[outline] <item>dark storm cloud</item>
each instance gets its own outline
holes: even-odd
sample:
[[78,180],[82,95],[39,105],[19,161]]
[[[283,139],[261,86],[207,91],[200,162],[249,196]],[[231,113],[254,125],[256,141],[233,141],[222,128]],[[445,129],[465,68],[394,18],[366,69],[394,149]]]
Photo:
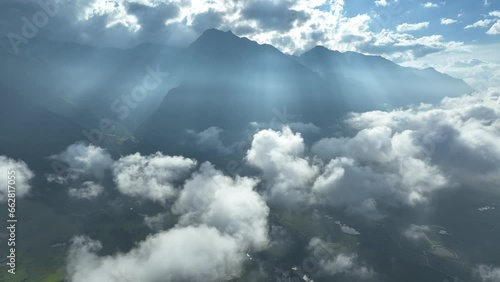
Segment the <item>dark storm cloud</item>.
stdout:
[[[89,1],[56,1],[52,0],[36,1],[11,1],[9,0],[0,2],[0,16],[2,19],[2,28],[0,28],[0,36],[18,37],[24,38],[23,42],[18,47],[20,50],[37,38],[48,38],[63,41],[70,41],[100,45],[122,46],[130,44],[131,38],[129,37],[127,28],[121,25],[116,25],[112,27],[106,28],[111,17],[107,14],[97,14],[87,20],[81,20],[84,10]],[[40,20],[46,17],[42,24],[37,24],[36,18],[39,14]]]
[[163,3],[155,7],[152,7],[136,3],[125,3],[128,13],[136,16],[141,27],[141,33],[145,34],[149,34],[165,28],[165,22],[169,19],[176,17],[179,13],[179,8],[177,5],[170,3],[167,4]]
[[[62,41],[69,41],[98,46],[106,46],[124,48],[131,47],[141,43],[148,42],[163,43],[168,45],[183,46],[197,37],[191,30],[185,30],[177,24],[166,26],[165,22],[179,15],[179,7],[174,4],[162,4],[152,7],[127,1],[122,3],[116,2],[110,6],[102,7],[104,3],[109,6],[111,2],[103,2],[97,7],[91,6],[95,2],[83,0],[72,1],[64,0],[16,1],[7,0],[0,3],[0,36],[14,38],[23,41],[17,45],[19,50],[33,42],[38,38],[47,38]],[[37,15],[42,24],[35,24]],[[11,43],[7,40],[7,44],[16,45]],[[179,34],[179,27],[183,32]]]
[[293,26],[294,22],[302,22],[309,19],[309,15],[304,12],[291,9],[290,7],[293,2],[289,1],[278,1],[277,3],[274,1],[254,1],[245,7],[241,12],[244,17],[248,19],[256,20],[261,28],[266,29],[279,30],[277,31],[290,30]]
[[[260,43],[272,44],[277,48],[288,53],[297,54],[318,45],[340,50],[353,49],[360,52],[385,55],[404,60],[418,58],[456,46],[460,46],[460,42],[446,42],[441,35],[435,35],[420,37],[384,30],[375,33],[370,30],[371,15],[364,14],[353,17],[345,17],[343,4],[335,2],[332,7],[335,12],[320,10],[312,2],[288,0],[274,1],[254,0],[240,1],[222,0],[206,2],[188,1],[120,0],[115,1],[71,0],[43,0],[37,1],[19,0],[6,0],[0,2],[0,36],[7,36],[10,32],[17,34],[17,44],[19,49],[29,43],[33,37],[49,38],[61,41],[68,41],[103,47],[129,48],[142,43],[158,43],[180,47],[184,47],[195,40],[203,31],[212,28],[232,30],[239,36],[245,36]],[[23,33],[26,24],[24,18],[33,23],[33,15],[45,11],[40,3],[57,3],[57,12],[47,17],[47,22],[40,26],[27,41]]]
[[234,30],[235,33],[240,35],[243,36],[248,35],[246,34],[251,34],[256,31],[255,30],[254,28],[248,25],[243,25],[236,27]]
[[194,19],[192,24],[193,28],[196,32],[200,33],[210,28],[218,28],[222,25],[223,21],[222,18],[222,14],[212,9],[211,9],[206,12],[196,15]]

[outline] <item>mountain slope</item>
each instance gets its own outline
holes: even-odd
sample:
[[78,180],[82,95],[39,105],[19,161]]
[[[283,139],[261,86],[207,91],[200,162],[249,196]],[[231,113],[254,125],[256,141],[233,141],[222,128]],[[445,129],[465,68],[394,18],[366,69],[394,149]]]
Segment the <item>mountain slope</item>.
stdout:
[[187,48],[183,57],[187,59],[179,71],[182,82],[179,87],[170,91],[154,115],[145,123],[140,132],[144,143],[156,149],[162,146],[174,146],[174,142],[181,142],[179,136],[189,129],[200,131],[212,126],[216,126],[233,133],[241,131],[248,127],[250,122],[262,122],[269,123],[275,121],[288,122],[280,119],[278,112],[286,111],[296,116],[294,122],[312,122],[318,125],[326,124],[344,113],[344,107],[331,92],[326,82],[316,74],[296,61],[269,45],[260,45],[245,38],[240,38],[229,32],[223,32],[216,30],[208,30]]
[[[200,131],[215,126],[233,134],[233,140],[237,140],[243,131],[247,129],[250,122],[270,123],[275,122],[287,123],[292,122],[312,123],[322,128],[326,128],[348,112],[387,109],[425,102],[430,103],[437,102],[446,96],[456,96],[473,91],[470,87],[462,81],[429,69],[423,70],[402,67],[379,56],[368,56],[353,52],[343,53],[332,51],[322,47],[316,47],[298,58],[284,54],[270,45],[261,45],[246,38],[240,38],[230,32],[224,32],[213,29],[205,32],[180,55],[181,59],[175,72],[180,82],[180,86],[170,91],[156,111],[137,131],[143,147],[152,151],[167,148],[171,150],[185,146],[186,130]],[[279,113],[285,111],[292,115],[294,120],[283,120]]]
[[474,90],[463,81],[438,72],[432,68],[421,70],[413,68],[402,67],[379,56],[368,56],[353,52],[342,53],[337,51],[332,51],[320,46],[318,46],[300,56],[299,61],[317,73],[324,79],[329,82],[331,88],[335,90],[337,94],[342,96],[351,111],[365,111],[377,109],[388,109],[405,106],[412,104],[429,103],[437,103],[447,96],[454,97],[469,93]]
[[0,118],[3,122],[0,123],[0,130],[2,134],[0,137],[0,155],[4,155],[14,158],[19,158],[27,162],[30,161],[37,164],[44,161],[46,157],[58,152],[67,146],[79,140],[85,140],[82,132],[83,128],[76,123],[69,119],[54,113],[42,106],[36,104],[23,97],[14,91],[0,84]]
[[[146,92],[143,99],[138,99],[140,103],[130,102],[132,93],[136,87],[143,87],[144,79],[150,74],[150,70],[158,69],[164,72],[171,72],[174,67],[179,49],[161,45],[151,44],[143,44],[130,49],[106,48],[99,48],[68,42],[59,42],[41,38],[32,40],[19,54],[15,54],[8,48],[0,48],[0,59],[3,63],[0,67],[0,82],[7,86],[29,100],[45,106],[55,112],[73,119],[84,126],[93,127],[99,126],[95,121],[104,118],[109,118],[120,122],[129,129],[135,129],[155,109],[169,89],[175,86],[175,82],[171,79],[165,79]],[[149,80],[151,85],[156,80]]]
[[[425,102],[434,104],[446,96],[457,96],[471,91],[470,87],[462,81],[430,69],[421,70],[402,67],[381,57],[332,51],[322,47],[316,47],[299,57],[284,54],[270,45],[261,45],[246,38],[241,38],[231,33],[212,29],[205,32],[187,48],[180,49],[154,44],[143,44],[131,49],[97,48],[74,43],[65,43],[36,38],[17,56],[0,44],[0,59],[5,63],[0,66],[0,82],[27,101],[66,118],[85,128],[98,128],[102,119],[110,119],[117,123],[120,133],[116,135],[130,137],[127,131],[135,130],[145,149],[154,150],[186,146],[187,130],[199,132],[213,126],[221,128],[230,140],[240,141],[252,122],[263,124],[312,123],[321,128],[328,128],[349,112],[387,109]],[[144,88],[145,77],[151,76],[151,69],[170,74],[144,95],[144,99],[132,99],[133,90]]]

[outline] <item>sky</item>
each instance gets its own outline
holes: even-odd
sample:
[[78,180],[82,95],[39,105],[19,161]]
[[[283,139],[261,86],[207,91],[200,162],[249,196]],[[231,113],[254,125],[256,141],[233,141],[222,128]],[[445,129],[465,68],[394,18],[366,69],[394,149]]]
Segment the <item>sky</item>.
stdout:
[[[139,153],[123,156],[113,156],[106,149],[78,142],[47,158],[66,164],[69,173],[63,175],[47,174],[47,181],[66,187],[70,197],[88,200],[119,193],[145,205],[173,203],[156,215],[144,217],[145,222],[155,232],[136,244],[128,252],[102,255],[103,243],[85,236],[75,236],[68,248],[66,271],[69,281],[160,281],[167,277],[175,281],[219,281],[239,275],[249,250],[259,251],[286,240],[269,232],[271,208],[281,205],[296,208],[345,209],[346,213],[377,221],[388,216],[386,207],[401,207],[417,210],[425,221],[426,213],[440,203],[438,192],[465,187],[484,198],[484,191],[496,191],[500,182],[500,57],[500,0],[409,1],[405,0],[177,0],[0,0],[0,35],[8,45],[0,44],[0,49],[14,47],[24,48],[42,38],[80,43],[100,47],[129,48],[142,43],[158,43],[185,48],[209,27],[229,31],[262,44],[271,44],[286,54],[299,55],[317,45],[322,45],[333,50],[352,51],[383,56],[405,66],[431,67],[463,79],[474,87],[485,90],[474,95],[445,99],[437,105],[422,105],[410,108],[349,114],[341,125],[356,135],[323,138],[309,145],[299,132],[290,128],[258,130],[251,138],[248,149],[236,163],[255,170],[255,176],[230,176],[209,163],[181,156],[168,156],[160,152],[149,155]],[[322,256],[318,263],[320,271],[355,274],[373,281],[372,267],[358,261],[356,254],[340,253],[334,257]],[[28,184],[36,175],[25,162],[0,155],[0,171],[15,168],[22,176],[17,179],[18,197],[42,194]],[[188,131],[190,137],[206,140],[196,145],[232,148],[234,144],[224,146],[219,137],[223,129],[212,127],[200,132]],[[463,265],[477,268],[484,281],[498,281],[500,266],[475,265],[489,261],[471,261]],[[426,226],[416,226],[417,222],[408,222],[409,230],[405,236],[419,238]],[[161,221],[171,214],[178,220],[175,226],[166,230]],[[309,250],[319,249],[320,238],[312,238],[308,245]],[[303,130],[320,130],[314,124],[301,124]],[[358,232],[344,225],[343,232]],[[0,203],[8,196],[0,190]],[[461,209],[464,205],[445,199]],[[111,197],[110,207],[117,203]],[[0,181],[8,181],[3,173]]]
[[[247,37],[262,44],[270,44],[288,54],[299,55],[317,45],[322,45],[330,49],[380,55],[406,66],[431,67],[463,79],[476,88],[488,88],[491,84],[500,85],[500,0],[413,1],[403,0],[173,0],[41,0],[42,6],[39,1],[27,0],[4,0],[0,5],[0,36],[23,36],[24,18],[31,22],[35,21],[37,12],[40,25],[35,36],[78,42],[98,46],[129,47],[146,42],[152,42],[184,47],[188,45],[207,29],[214,28],[233,31],[236,35]],[[48,10],[46,20],[39,14]]]

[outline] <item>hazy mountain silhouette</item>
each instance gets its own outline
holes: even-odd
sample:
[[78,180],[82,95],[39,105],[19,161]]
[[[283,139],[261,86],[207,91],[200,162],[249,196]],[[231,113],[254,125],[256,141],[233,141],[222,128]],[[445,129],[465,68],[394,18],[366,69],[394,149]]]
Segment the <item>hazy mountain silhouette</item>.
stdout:
[[422,70],[413,68],[402,67],[380,56],[368,56],[353,52],[342,53],[318,46],[300,56],[300,62],[314,71],[327,81],[334,92],[345,100],[349,109],[355,111],[364,111],[378,109],[387,109],[422,103],[438,103],[444,96],[455,97],[474,91],[463,81],[438,72],[432,68]]
[[[187,128],[200,131],[214,125],[235,134],[247,127],[250,122],[296,122],[311,123],[323,127],[333,124],[336,119],[351,111],[384,109],[425,102],[437,102],[446,96],[456,96],[473,91],[466,83],[433,70],[421,70],[402,67],[379,56],[368,56],[357,53],[342,53],[321,47],[317,47],[307,52],[298,59],[282,53],[270,45],[261,45],[246,38],[240,38],[232,33],[212,29],[205,32],[180,55],[185,61],[179,64],[178,75],[181,82],[179,87],[171,90],[155,113],[145,122],[138,132],[144,146],[151,149],[172,148],[183,143],[181,136]],[[280,120],[280,113],[285,110],[293,116],[293,120]]]
[[[0,83],[7,85],[16,92],[34,102],[42,105],[61,115],[74,119],[84,126],[94,127],[99,119],[108,118],[119,120],[123,112],[118,109],[126,104],[125,97],[129,97],[134,87],[142,86],[144,77],[148,75],[148,68],[154,69],[160,64],[163,72],[171,72],[179,49],[155,44],[142,44],[131,49],[105,48],[98,48],[70,42],[59,42],[46,39],[34,39],[16,55],[6,46],[0,46],[0,59],[5,63],[0,66]],[[173,81],[165,79],[161,84],[146,93],[146,97],[140,101],[140,105],[129,106],[129,110],[121,122],[130,129],[134,129],[155,109],[169,89],[174,86]],[[80,115],[84,111],[84,118]]]
[[342,113],[344,106],[330,91],[327,83],[311,70],[269,45],[260,45],[245,38],[240,38],[229,32],[223,32],[216,30],[208,30],[186,49],[183,56],[185,61],[180,70],[180,86],[170,91],[154,115],[149,118],[141,129],[143,141],[154,147],[153,143],[163,146],[172,142],[182,142],[177,138],[187,129],[202,130],[212,126],[216,126],[235,133],[247,127],[250,122],[270,122],[277,119],[282,123],[291,122],[276,114],[286,112],[296,116],[294,121],[308,121],[320,125],[328,123]]
[[[324,129],[348,112],[387,109],[413,104],[439,102],[444,96],[456,96],[473,91],[466,83],[431,69],[422,70],[400,66],[379,56],[368,56],[353,52],[341,53],[318,46],[298,57],[284,54],[270,45],[261,45],[246,38],[240,38],[232,33],[212,29],[206,31],[187,48],[181,49],[155,44],[142,44],[130,49],[98,48],[67,42],[58,42],[46,39],[33,39],[17,56],[4,44],[0,44],[0,58],[4,64],[0,68],[1,83],[9,88],[9,93],[16,93],[31,104],[36,105],[83,128],[97,128],[102,118],[109,118],[119,125],[119,139],[135,129],[144,150],[152,150],[182,147],[187,130],[201,131],[213,126],[219,127],[237,141],[251,122],[270,123],[312,123]],[[129,101],[134,88],[142,86],[151,69],[169,74],[139,101]]]

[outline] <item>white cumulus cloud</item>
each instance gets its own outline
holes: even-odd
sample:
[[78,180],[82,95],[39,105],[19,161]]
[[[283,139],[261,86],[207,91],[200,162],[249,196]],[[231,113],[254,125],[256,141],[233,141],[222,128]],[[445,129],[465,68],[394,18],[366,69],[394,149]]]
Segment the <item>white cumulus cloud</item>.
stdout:
[[472,24],[465,26],[465,29],[475,28],[482,27],[486,27],[490,25],[492,21],[491,19],[482,19],[484,20],[480,20]]
[[269,209],[264,201],[261,197],[255,190],[257,183],[256,179],[237,176],[235,179],[224,175],[219,171],[215,170],[213,166],[208,163],[204,163],[196,173],[186,182],[174,207],[173,212],[180,215],[179,225],[204,224],[215,227],[219,230],[232,236],[240,241],[242,246],[250,246],[256,249],[262,249],[268,244],[267,227],[267,217],[269,213]]
[[[232,178],[215,169],[210,163],[204,163],[185,184],[172,210],[179,218],[179,222],[174,228],[151,235],[128,252],[107,256],[100,256],[96,253],[102,248],[101,243],[84,236],[75,237],[70,248],[67,265],[67,272],[71,282],[96,281],[110,282],[135,281],[151,282],[160,281],[226,281],[239,275],[248,249],[260,250],[266,248],[268,243],[268,222],[269,209],[261,196],[254,190],[257,183],[255,179],[243,177]],[[154,217],[146,218],[146,223],[156,230],[160,230],[168,214],[160,214]],[[142,164],[159,159],[159,163],[172,163],[174,160],[157,154],[145,159],[139,155],[131,155],[135,160],[140,159]],[[180,158],[175,160],[178,163],[188,164],[189,159]]]
[[157,201],[162,203],[178,194],[175,189],[177,182],[186,178],[191,170],[196,166],[196,160],[191,159],[180,156],[166,156],[159,152],[155,154],[143,156],[139,153],[126,156],[121,158],[113,164],[113,171],[114,181],[119,191],[128,196]]
[[439,5],[435,3],[431,2],[426,2],[422,4],[423,7],[428,8],[435,8],[439,7]]
[[442,25],[449,25],[457,22],[457,20],[448,18],[441,18],[441,20],[440,21]]
[[311,165],[308,159],[304,156],[305,152],[305,147],[304,142],[300,134],[292,132],[290,128],[284,127],[282,131],[266,130],[260,131],[254,135],[251,147],[248,151],[246,158],[248,163],[258,168],[262,171],[263,178],[267,181],[269,188],[266,192],[267,198],[272,202],[279,204],[288,204],[308,201],[308,194],[307,189],[313,179],[318,172],[318,167]]
[[396,27],[397,31],[400,32],[417,31],[426,28],[429,26],[429,22],[421,22],[419,23],[412,23],[414,24],[409,23],[405,23],[401,24]]
[[75,237],[69,251],[67,267],[67,272],[71,282],[85,282],[89,281],[106,282],[141,281],[145,282],[166,281],[192,281],[197,282],[226,280],[239,273],[244,251],[233,237],[223,234],[213,227],[203,225],[195,227],[191,226],[181,228],[177,228],[150,236],[129,252],[124,254],[118,254],[114,256],[98,256],[97,252],[101,249],[101,243],[82,236]]
[[486,33],[490,35],[496,35],[500,34],[500,20],[497,20]]

